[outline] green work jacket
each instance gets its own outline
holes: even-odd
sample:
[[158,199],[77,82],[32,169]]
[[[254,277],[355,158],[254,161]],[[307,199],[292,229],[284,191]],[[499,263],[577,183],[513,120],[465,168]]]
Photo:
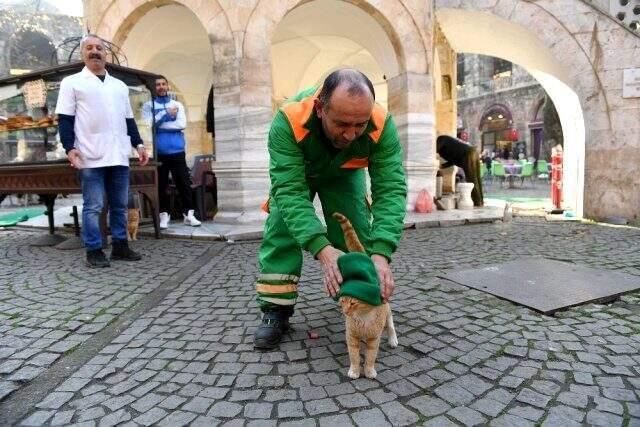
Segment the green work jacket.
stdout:
[[290,233],[300,246],[315,256],[321,249],[330,244],[323,226],[316,214],[310,195],[323,186],[323,182],[339,180],[341,175],[352,174],[354,169],[368,167],[371,184],[372,201],[371,208],[372,215],[371,242],[368,252],[383,255],[389,259],[396,249],[401,236],[406,209],[406,197],[407,189],[402,161],[403,155],[396,127],[391,117],[383,108],[376,104],[365,132],[348,147],[335,153],[324,136],[321,121],[314,112],[313,102],[320,90],[313,88],[299,93],[280,109],[273,120],[269,133],[268,146],[270,158],[270,203],[275,203]]

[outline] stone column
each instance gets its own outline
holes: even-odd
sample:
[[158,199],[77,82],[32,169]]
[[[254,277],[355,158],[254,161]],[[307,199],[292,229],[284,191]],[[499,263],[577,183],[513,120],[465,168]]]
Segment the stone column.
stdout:
[[388,80],[388,101],[389,109],[395,120],[404,152],[404,162],[407,179],[408,189],[407,209],[413,211],[417,194],[423,189],[427,189],[431,195],[435,195],[435,175],[437,168],[435,160],[435,136],[434,132],[433,99],[431,76],[426,74],[404,73]]
[[[266,214],[260,210],[261,204],[267,199],[269,188],[267,138],[269,126],[272,118],[270,74],[262,71],[262,75],[269,74],[259,82],[231,84],[227,86],[214,88],[216,140],[216,161],[213,168],[217,178],[218,194],[218,212],[214,221],[224,223],[259,223],[264,221]],[[244,60],[238,74],[249,74],[253,67]],[[271,65],[267,64],[263,69],[269,69]]]

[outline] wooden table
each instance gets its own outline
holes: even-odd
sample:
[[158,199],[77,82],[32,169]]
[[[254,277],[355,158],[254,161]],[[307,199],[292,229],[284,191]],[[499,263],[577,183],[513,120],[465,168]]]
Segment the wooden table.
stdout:
[[[0,194],[37,194],[43,197],[46,205],[49,224],[49,235],[54,236],[54,224],[53,209],[56,197],[61,194],[81,194],[81,189],[78,171],[70,166],[68,160],[63,159],[55,161],[0,165]],[[140,165],[137,160],[132,160],[130,168],[130,190],[141,194],[151,213],[156,237],[160,238],[158,215],[158,188],[157,162],[150,162],[144,166]]]

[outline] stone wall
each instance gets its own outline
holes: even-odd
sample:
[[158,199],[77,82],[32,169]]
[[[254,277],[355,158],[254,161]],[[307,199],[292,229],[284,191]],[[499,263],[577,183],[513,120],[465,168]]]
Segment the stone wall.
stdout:
[[531,131],[528,125],[533,122],[531,115],[544,99],[544,91],[541,86],[537,85],[503,91],[479,97],[466,99],[458,101],[458,115],[461,119],[464,127],[469,133],[470,137],[470,142],[480,147],[482,139],[482,131],[479,129],[481,118],[488,108],[494,104],[501,104],[506,105],[510,109],[513,119],[512,127],[517,128],[519,135],[519,141],[525,141],[527,149],[527,156],[531,155],[532,151]]
[[[9,74],[9,70],[13,68],[11,62],[11,48],[16,36],[21,30],[34,31],[43,35],[55,46],[59,44],[65,39],[69,37],[78,36],[82,35],[82,18],[63,15],[42,13],[36,14],[21,12],[16,12],[9,9],[4,9],[0,11],[0,76],[4,76]],[[42,65],[36,65],[37,63],[32,68],[42,68]],[[41,64],[42,60],[37,62]]]

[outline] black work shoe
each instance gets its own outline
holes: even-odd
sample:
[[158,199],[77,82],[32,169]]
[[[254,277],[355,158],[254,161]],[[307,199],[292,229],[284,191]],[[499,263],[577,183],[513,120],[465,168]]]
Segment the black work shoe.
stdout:
[[289,328],[289,314],[282,311],[268,311],[263,314],[262,323],[255,332],[254,339],[254,347],[264,349],[274,349],[278,347],[283,335]]
[[91,250],[87,251],[86,256],[86,262],[89,267],[94,268],[105,268],[110,266],[110,263],[101,249],[97,249],[95,250]]
[[111,260],[137,261],[142,259],[142,256],[138,253],[129,248],[127,241],[113,241],[112,244]]

